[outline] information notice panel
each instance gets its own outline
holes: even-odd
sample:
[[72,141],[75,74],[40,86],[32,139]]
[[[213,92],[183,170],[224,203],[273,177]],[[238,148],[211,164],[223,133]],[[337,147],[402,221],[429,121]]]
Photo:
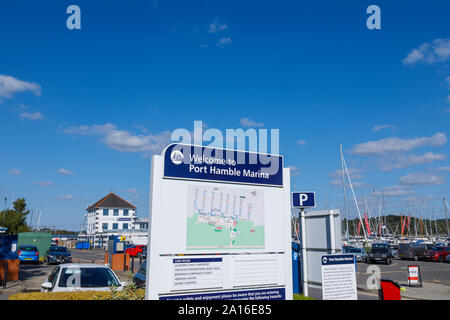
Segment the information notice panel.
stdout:
[[[198,147],[203,154],[198,155],[196,166],[204,168],[202,173],[185,161],[191,157],[170,144],[161,155],[152,156],[149,232],[149,250],[147,268],[146,298],[157,300],[214,300],[261,300],[292,299],[292,274],[291,251],[289,169],[282,168],[282,156],[273,156],[274,163],[270,163],[270,156],[244,152]],[[212,177],[209,169],[215,162],[221,172]],[[237,158],[252,160],[252,164],[238,163]],[[197,161],[209,162],[210,166],[204,166]],[[255,174],[252,180],[251,175],[260,172],[265,174]],[[195,149],[188,147],[192,154]]]
[[350,255],[326,255],[322,256],[322,292],[323,300],[357,300],[356,271],[356,264],[354,255],[348,254]]

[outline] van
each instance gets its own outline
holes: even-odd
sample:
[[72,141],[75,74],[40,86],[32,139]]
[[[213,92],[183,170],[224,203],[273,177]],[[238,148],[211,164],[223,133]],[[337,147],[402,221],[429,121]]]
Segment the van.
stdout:
[[400,243],[399,246],[399,255],[400,259],[404,260],[405,259],[410,260],[412,259],[416,261],[425,259],[424,258],[424,257],[425,252],[431,249],[432,245],[430,245],[422,243]]

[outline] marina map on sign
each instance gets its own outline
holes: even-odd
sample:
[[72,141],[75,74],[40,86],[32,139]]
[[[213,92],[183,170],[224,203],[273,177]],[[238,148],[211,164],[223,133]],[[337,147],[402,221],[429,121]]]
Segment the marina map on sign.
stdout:
[[253,249],[264,248],[265,242],[264,219],[264,202],[263,191],[247,189],[218,187],[188,186],[188,193],[187,239],[186,249]]

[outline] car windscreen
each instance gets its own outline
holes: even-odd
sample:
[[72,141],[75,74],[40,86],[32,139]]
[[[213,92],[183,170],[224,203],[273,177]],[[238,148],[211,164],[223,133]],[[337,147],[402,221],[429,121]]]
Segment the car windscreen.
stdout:
[[20,248],[20,251],[37,251],[37,248],[33,246],[24,246]]
[[351,249],[347,252],[352,253],[361,253],[362,250],[360,249]]
[[388,251],[388,246],[386,245],[372,245],[371,251],[374,252]]
[[56,247],[51,247],[50,250],[50,252],[64,252],[62,253],[68,252],[67,248],[65,247],[58,247],[54,246]]
[[61,272],[59,283],[59,287],[72,287],[91,288],[102,287],[119,286],[120,284],[110,269],[102,267],[81,268],[75,267],[68,268],[64,268]]

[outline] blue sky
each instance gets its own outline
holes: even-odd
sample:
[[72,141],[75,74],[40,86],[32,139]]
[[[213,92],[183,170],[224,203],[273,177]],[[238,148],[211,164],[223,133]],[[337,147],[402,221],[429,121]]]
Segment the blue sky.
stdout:
[[[358,199],[365,197],[373,211],[383,193],[387,213],[412,212],[414,200],[417,215],[425,202],[424,216],[430,216],[435,204],[434,216],[443,217],[442,197],[449,197],[450,170],[448,132],[450,114],[450,2],[434,1],[432,6],[425,1],[181,1],[76,1],[50,2],[21,1],[0,3],[0,198],[24,196],[32,210],[42,210],[41,225],[79,230],[86,206],[112,191],[135,204],[141,217],[148,215],[150,154],[159,153],[175,128],[193,129],[193,120],[201,120],[210,128],[250,128],[280,129],[280,152],[293,169],[296,190],[316,190],[319,208],[342,207],[342,189],[335,171],[340,169],[339,146],[342,142]],[[68,30],[66,9],[71,3],[81,7],[81,30]],[[381,7],[381,30],[368,30],[366,9],[371,3]]]

